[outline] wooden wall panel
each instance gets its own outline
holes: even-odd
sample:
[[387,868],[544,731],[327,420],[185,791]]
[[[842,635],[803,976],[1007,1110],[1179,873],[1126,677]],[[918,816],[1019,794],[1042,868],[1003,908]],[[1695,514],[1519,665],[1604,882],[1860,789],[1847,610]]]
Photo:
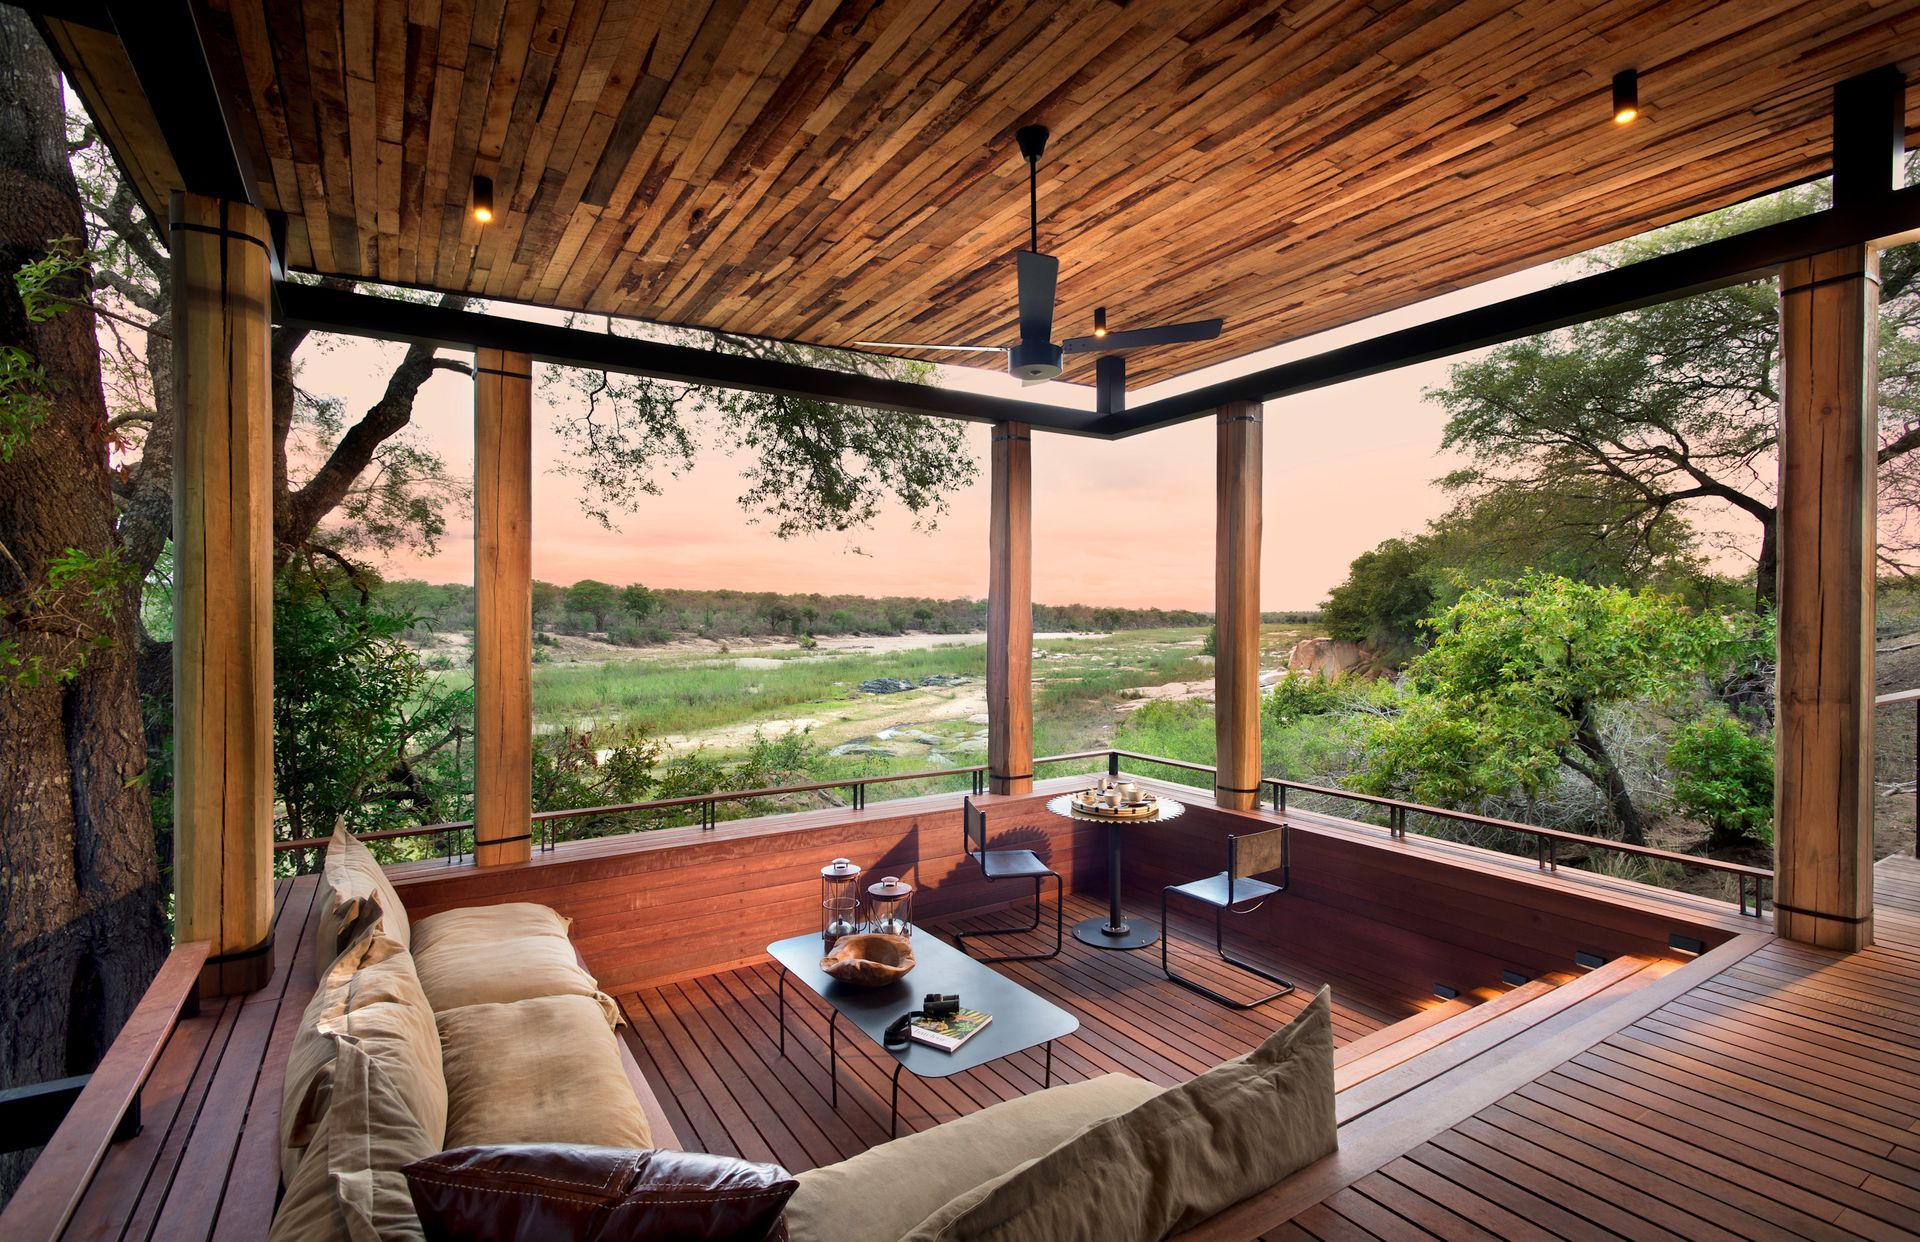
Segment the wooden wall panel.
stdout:
[[992,429],[990,460],[989,580],[987,630],[988,790],[995,794],[1025,794],[1033,787],[1031,516],[1031,430],[1024,424],[1000,423]]
[[475,727],[475,835],[477,860],[482,867],[524,862],[531,853],[531,545],[531,359],[524,353],[484,349],[476,352],[475,395],[475,570],[476,604],[474,667]]
[[[1393,842],[1381,831],[1293,813],[1290,890],[1251,913],[1228,919],[1229,933],[1286,946],[1372,973],[1415,996],[1429,996],[1437,982],[1463,989],[1497,984],[1505,968],[1533,975],[1574,968],[1574,953],[1663,955],[1675,930],[1713,947],[1739,930],[1765,930],[1764,923],[1725,913],[1694,912],[1651,890],[1608,892],[1575,878],[1541,875],[1505,856],[1418,840]],[[1185,882],[1223,869],[1227,834],[1259,831],[1280,822],[1269,812],[1236,813],[1202,804],[1154,833],[1140,832],[1128,845],[1128,897],[1130,909],[1157,912],[1160,886]]]
[[1260,666],[1260,565],[1263,507],[1262,408],[1258,402],[1234,402],[1217,413],[1216,630],[1215,652],[1216,804],[1241,811],[1252,808],[1258,800],[1261,769]]
[[267,220],[262,212],[247,205],[176,192],[171,201],[175,431],[174,740],[176,931],[181,942],[206,940],[214,946],[201,979],[208,994],[253,991],[271,977],[273,785],[272,708],[272,440],[269,389],[270,303]]
[[1781,278],[1782,404],[1778,524],[1779,638],[1776,806],[1777,919],[1782,936],[1852,951],[1872,944],[1874,629],[1878,423],[1876,383],[1878,255],[1863,245],[1788,265]]
[[[858,811],[836,808],[730,823],[708,832],[692,828],[566,844],[523,867],[486,870],[427,862],[389,870],[415,918],[456,906],[520,900],[548,903],[572,919],[575,944],[606,988],[620,990],[754,960],[771,941],[818,928],[818,868],[838,855],[854,859],[873,877],[897,873],[917,884],[916,911],[922,921],[1031,899],[1031,888],[1013,881],[986,883],[962,853],[958,794],[886,802]],[[1665,953],[1669,931],[1680,930],[1711,945],[1765,925],[1726,914],[1691,914],[1687,906],[1643,888],[1603,880],[1593,888],[1511,868],[1512,860],[1474,849],[1366,839],[1370,829],[1333,825],[1295,829],[1293,891],[1232,922],[1230,935],[1266,940],[1392,997],[1428,999],[1436,982],[1467,988],[1497,985],[1503,968],[1534,974],[1572,968],[1573,953]],[[1207,875],[1223,865],[1225,833],[1268,826],[1270,815],[1223,811],[1198,801],[1180,821],[1134,833],[1126,850],[1128,914],[1157,921],[1160,885]],[[1034,849],[1063,874],[1070,891],[1105,895],[1104,848],[1100,828],[1049,814],[1043,802],[1077,782],[1044,781],[1031,797],[992,806],[988,823],[993,844]],[[1159,785],[1168,794],[1194,800],[1199,792]]]

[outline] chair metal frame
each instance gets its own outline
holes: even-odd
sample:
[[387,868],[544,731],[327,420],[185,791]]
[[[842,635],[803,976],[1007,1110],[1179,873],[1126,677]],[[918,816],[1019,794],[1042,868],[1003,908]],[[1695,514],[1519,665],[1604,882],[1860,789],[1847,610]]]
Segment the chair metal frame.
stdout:
[[1251,834],[1227,836],[1226,903],[1221,905],[1195,898],[1213,907],[1216,927],[1215,944],[1217,955],[1227,964],[1278,986],[1274,991],[1253,1000],[1236,1000],[1174,971],[1167,952],[1172,930],[1168,920],[1170,895],[1183,886],[1171,885],[1163,888],[1161,906],[1161,963],[1163,972],[1169,980],[1228,1007],[1241,1010],[1253,1009],[1295,991],[1293,982],[1227,952],[1224,945],[1224,917],[1227,913],[1250,914],[1262,907],[1255,905],[1243,910],[1235,910],[1234,886],[1237,880],[1250,878],[1255,872],[1241,868],[1241,841],[1253,841],[1276,832],[1280,834],[1281,856],[1279,867],[1281,881],[1275,891],[1262,893],[1257,899],[1263,905],[1267,898],[1286,892],[1290,886],[1290,825],[1283,825]]
[[[984,963],[1046,960],[1058,957],[1064,943],[1064,884],[1061,875],[1049,868],[1044,874],[1034,876],[1034,911],[1032,921],[1024,927],[993,928],[954,933],[955,947],[967,953],[966,939],[974,937],[1022,934],[1037,930],[1041,924],[1043,884],[1050,876],[1056,885],[1055,940],[1052,950],[1044,953],[1003,955],[975,958]],[[985,812],[973,804],[972,797],[963,797],[963,853],[980,867],[984,878],[990,883],[1002,878],[991,875],[988,871]]]

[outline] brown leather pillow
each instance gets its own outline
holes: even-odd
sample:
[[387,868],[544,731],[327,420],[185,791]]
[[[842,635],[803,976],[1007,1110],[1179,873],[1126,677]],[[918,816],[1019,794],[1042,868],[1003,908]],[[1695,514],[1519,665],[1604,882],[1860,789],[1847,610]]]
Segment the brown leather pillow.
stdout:
[[703,1153],[561,1144],[520,1144],[455,1148],[414,1162],[403,1168],[428,1242],[510,1242],[559,1239],[592,1242],[643,1238],[660,1242],[693,1242],[705,1239],[784,1240],[783,1209],[798,1184],[782,1167]]

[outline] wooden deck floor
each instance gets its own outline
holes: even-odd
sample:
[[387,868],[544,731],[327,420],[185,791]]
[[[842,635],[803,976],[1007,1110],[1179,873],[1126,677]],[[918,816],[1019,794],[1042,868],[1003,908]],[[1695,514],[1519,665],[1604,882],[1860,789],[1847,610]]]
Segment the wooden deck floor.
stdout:
[[273,977],[260,992],[201,1003],[199,1014],[183,1019],[167,1042],[142,1093],[140,1134],[110,1148],[61,1237],[65,1239],[259,1239],[265,1237],[276,1205],[279,1180],[277,1130],[286,1057],[303,1010],[315,987],[313,963],[316,877],[310,875],[277,881]]
[[[643,989],[620,998],[633,1026],[641,1066],[655,1086],[679,1136],[689,1147],[777,1162],[795,1172],[854,1155],[887,1138],[889,1071],[879,1050],[842,1028],[839,1108],[829,1106],[826,1009],[814,998],[789,990],[788,1057],[777,1053],[777,966],[765,963]],[[1324,981],[1335,984],[1337,1041],[1345,1043],[1415,1012],[1344,974],[1329,980],[1327,966],[1264,957],[1297,983],[1296,993],[1254,1010],[1236,1013],[1178,987],[1160,974],[1158,950],[1110,953],[1074,941],[1070,925],[1105,908],[1091,899],[1068,895],[1066,947],[1055,961],[1001,964],[997,968],[1076,1014],[1081,1029],[1054,1045],[1054,1082],[1072,1082],[1117,1070],[1170,1086],[1251,1048],[1303,1007]],[[927,1082],[903,1075],[900,1126],[904,1134],[1042,1087],[1043,1065],[1037,1050],[947,1080]],[[1248,994],[1253,981],[1209,961],[1211,927],[1177,923],[1174,951],[1178,967],[1234,994]],[[995,942],[994,952],[1031,951],[1041,946],[1037,936]],[[985,925],[978,919],[936,925],[934,931]]]
[[1912,857],[1897,857],[1877,867],[1876,947],[1852,957],[1773,940],[1559,1063],[1543,1065],[1531,1081],[1428,1137],[1297,1213],[1264,1236],[1275,1239],[1620,1237],[1655,1239],[1912,1238],[1920,1232],[1920,869]]

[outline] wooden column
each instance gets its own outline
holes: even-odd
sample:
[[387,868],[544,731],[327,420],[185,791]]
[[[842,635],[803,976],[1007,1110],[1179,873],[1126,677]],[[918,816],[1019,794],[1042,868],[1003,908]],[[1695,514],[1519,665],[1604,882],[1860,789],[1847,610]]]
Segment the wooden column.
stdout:
[[272,972],[272,553],[269,232],[264,213],[246,204],[175,192],[170,204],[173,363],[176,418],[174,471],[174,736],[176,933],[180,942],[209,941],[213,947],[200,978],[203,995],[242,993],[265,985]]
[[1215,651],[1216,803],[1225,808],[1249,809],[1257,805],[1261,768],[1259,660],[1260,628],[1259,580],[1262,522],[1262,408],[1258,402],[1240,402],[1221,407],[1217,416],[1216,640]]
[[1877,351],[1878,253],[1863,244],[1791,263],[1781,272],[1782,398],[1778,532],[1779,641],[1776,802],[1776,930],[1785,937],[1842,950],[1865,948],[1873,940],[1873,679],[1877,464]]
[[475,861],[482,867],[524,862],[531,856],[531,359],[526,353],[481,348],[476,353],[475,396],[475,790]]
[[988,769],[988,792],[1014,794],[1031,792],[1033,779],[1031,667],[1032,657],[1031,520],[1031,431],[1026,424],[998,423],[993,426],[990,459],[990,568],[987,629]]

